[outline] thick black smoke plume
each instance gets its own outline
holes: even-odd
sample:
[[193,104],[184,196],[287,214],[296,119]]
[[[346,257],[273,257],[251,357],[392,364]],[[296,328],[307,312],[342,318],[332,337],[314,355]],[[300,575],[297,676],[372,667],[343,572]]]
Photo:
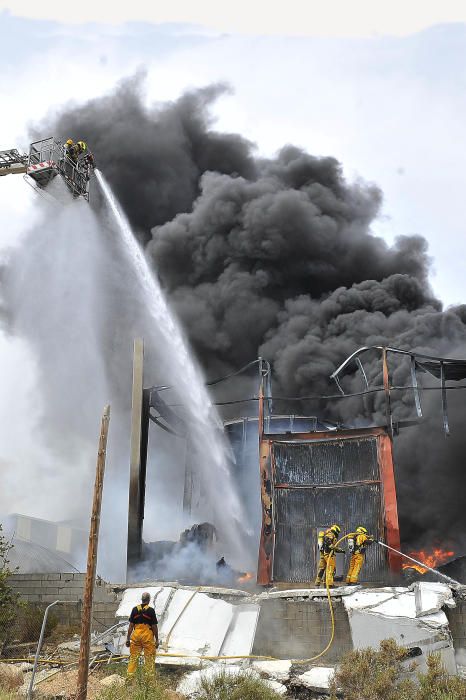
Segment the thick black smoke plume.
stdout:
[[[260,354],[272,362],[276,393],[294,396],[333,391],[328,376],[347,356],[361,345],[384,344],[449,356],[466,357],[466,306],[444,310],[428,284],[429,262],[426,241],[420,236],[399,236],[391,247],[370,231],[380,209],[382,194],[376,186],[362,182],[348,183],[336,158],[317,158],[293,146],[285,146],[274,159],[255,158],[252,144],[238,135],[216,133],[211,127],[209,107],[225,88],[218,85],[187,93],[174,103],[145,108],[139,79],[121,84],[115,93],[59,115],[52,126],[57,136],[86,139],[140,236],[179,315],[197,355],[210,376],[236,368]],[[464,549],[466,514],[461,502],[465,484],[464,456],[466,438],[461,426],[464,405],[458,391],[449,403],[453,419],[453,437],[444,440],[437,400],[430,396],[431,418],[424,426],[407,429],[396,441],[399,501],[403,542],[415,546],[448,537]],[[355,401],[333,407],[342,420],[362,420],[367,406]],[[410,383],[408,369],[402,365],[395,370],[395,384]],[[411,400],[401,398],[397,411],[407,416],[412,408]],[[375,416],[382,410],[377,397],[368,408]],[[376,374],[375,360],[367,370]]]

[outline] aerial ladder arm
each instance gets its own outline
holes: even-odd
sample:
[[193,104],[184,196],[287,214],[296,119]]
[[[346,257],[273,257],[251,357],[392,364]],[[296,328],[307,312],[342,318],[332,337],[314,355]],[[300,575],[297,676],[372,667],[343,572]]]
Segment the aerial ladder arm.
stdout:
[[19,153],[18,149],[0,150],[0,177],[9,174],[23,174],[27,172],[28,162],[28,155]]

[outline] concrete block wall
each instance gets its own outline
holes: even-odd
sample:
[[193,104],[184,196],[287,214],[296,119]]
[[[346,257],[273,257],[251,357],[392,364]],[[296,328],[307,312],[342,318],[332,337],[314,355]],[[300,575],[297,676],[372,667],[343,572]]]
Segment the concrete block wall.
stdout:
[[[81,620],[81,614],[85,574],[79,573],[55,573],[39,574],[15,574],[9,579],[9,583],[14,591],[19,594],[22,600],[45,607],[57,599],[65,603],[53,607],[53,614],[62,624],[71,625],[79,624]],[[118,607],[120,596],[116,590],[102,580],[98,580],[94,589],[92,620],[92,629],[100,632],[115,623],[115,614]]]
[[[331,633],[331,623],[327,599],[305,600],[280,598],[262,601],[252,654],[273,656],[277,658],[311,658],[323,650],[329,641]],[[336,631],[334,642],[325,657],[327,662],[336,662],[347,652],[353,648],[348,617],[341,600],[334,600],[334,607]]]

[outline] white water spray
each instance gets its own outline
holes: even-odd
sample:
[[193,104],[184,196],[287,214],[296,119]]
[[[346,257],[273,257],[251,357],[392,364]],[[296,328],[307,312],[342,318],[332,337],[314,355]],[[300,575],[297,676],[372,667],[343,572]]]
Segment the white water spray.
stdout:
[[158,334],[158,346],[161,350],[173,383],[189,415],[190,435],[197,453],[202,456],[199,466],[201,482],[214,516],[214,522],[228,548],[228,553],[235,563],[244,565],[245,551],[241,536],[243,519],[242,510],[228,466],[224,439],[218,427],[220,421],[211,402],[200,373],[189,351],[180,327],[170,310],[157,278],[152,274],[147,261],[133,234],[130,226],[103,174],[96,169],[95,174],[108,205],[115,219],[127,255],[139,280],[146,307]]

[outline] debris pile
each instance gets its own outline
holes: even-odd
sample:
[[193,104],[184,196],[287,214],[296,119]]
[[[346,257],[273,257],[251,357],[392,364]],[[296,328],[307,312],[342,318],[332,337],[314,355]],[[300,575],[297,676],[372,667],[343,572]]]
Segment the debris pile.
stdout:
[[[123,590],[114,625],[104,632],[92,637],[91,654],[90,698],[96,697],[104,686],[123,685],[122,676],[113,674],[102,680],[102,674],[111,660],[124,664],[129,652],[125,644],[128,620],[132,608],[140,601],[142,592],[149,591],[159,622],[160,645],[157,655],[157,665],[169,672],[184,673],[177,681],[177,692],[180,697],[195,698],[201,679],[213,680],[220,674],[234,677],[247,673],[252,679],[264,679],[268,687],[281,695],[293,698],[326,698],[341,652],[332,660],[327,654],[316,662],[299,658],[270,658],[261,648],[261,641],[264,637],[261,614],[272,606],[279,611],[282,604],[294,606],[300,618],[292,623],[306,629],[309,635],[316,635],[313,613],[318,607],[326,614],[326,591],[315,588],[253,592],[224,588],[183,586],[178,583],[155,583],[143,587],[130,587]],[[332,600],[344,616],[348,631],[348,642],[353,649],[378,648],[381,641],[390,638],[407,648],[419,671],[425,670],[428,654],[438,652],[449,674],[456,674],[455,651],[445,609],[452,611],[465,593],[461,590],[453,590],[446,584],[421,581],[407,587],[368,588],[342,586],[331,591]],[[70,697],[76,678],[76,663],[79,653],[79,638],[75,637],[57,646],[51,664],[37,673],[36,681],[42,695]],[[25,694],[31,676],[32,664],[0,665],[0,684]],[[285,638],[282,647],[275,652],[279,655],[288,646]],[[334,643],[341,649],[341,633]],[[281,628],[286,637],[285,619]]]

